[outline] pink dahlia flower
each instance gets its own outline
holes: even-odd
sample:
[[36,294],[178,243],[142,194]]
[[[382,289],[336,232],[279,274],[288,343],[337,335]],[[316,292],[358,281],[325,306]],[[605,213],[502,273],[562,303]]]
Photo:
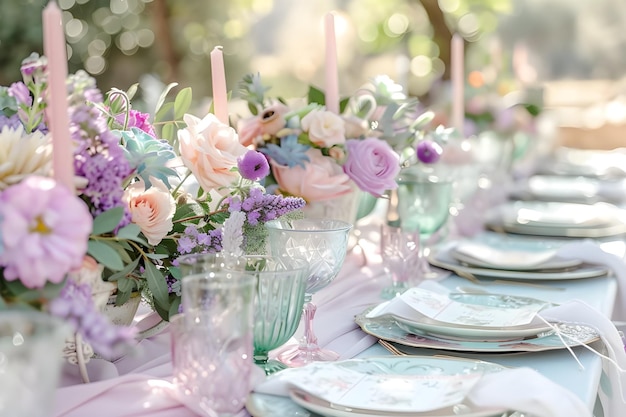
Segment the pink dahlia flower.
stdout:
[[37,176],[30,176],[23,181],[4,190],[0,195],[0,234],[3,250],[0,254],[0,266],[4,267],[4,278],[8,281],[20,280],[27,288],[42,288],[47,282],[60,283],[70,270],[81,267],[87,248],[87,244],[92,228],[92,218],[85,203],[64,187],[49,178]]

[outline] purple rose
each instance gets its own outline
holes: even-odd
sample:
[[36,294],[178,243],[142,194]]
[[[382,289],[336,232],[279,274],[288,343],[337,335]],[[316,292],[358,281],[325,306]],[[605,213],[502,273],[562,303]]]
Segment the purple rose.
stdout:
[[367,138],[362,140],[356,139],[351,139],[346,141],[347,158],[343,167],[344,171],[357,185],[361,189],[368,192],[376,197],[380,197],[386,190],[397,188],[396,179],[400,169],[398,154],[394,151],[388,143],[376,138]]

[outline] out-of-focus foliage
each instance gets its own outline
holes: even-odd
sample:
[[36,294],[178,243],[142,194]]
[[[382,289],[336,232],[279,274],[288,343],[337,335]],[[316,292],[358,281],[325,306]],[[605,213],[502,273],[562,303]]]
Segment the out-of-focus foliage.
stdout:
[[[82,67],[95,76],[104,91],[113,86],[124,88],[138,81],[152,90],[160,90],[158,83],[178,82],[180,87],[192,86],[195,98],[211,97],[209,53],[217,45],[223,46],[229,91],[236,92],[237,84],[244,74],[258,71],[273,89],[273,94],[289,97],[304,95],[303,86],[310,84],[323,88],[324,44],[323,15],[330,10],[335,10],[341,93],[347,96],[372,76],[385,73],[406,87],[412,95],[422,95],[440,80],[449,61],[449,32],[461,32],[467,41],[466,67],[469,71],[490,66],[493,71],[511,72],[512,51],[521,43],[543,63],[536,65],[540,77],[572,75],[580,77],[595,75],[614,76],[626,66],[625,37],[622,29],[626,14],[622,0],[408,0],[211,0],[57,0],[64,12],[71,72]],[[6,84],[19,78],[19,62],[32,51],[42,52],[41,11],[48,0],[1,0],[0,5],[0,83]],[[582,12],[587,19],[573,19]],[[597,68],[605,68],[600,75]]]

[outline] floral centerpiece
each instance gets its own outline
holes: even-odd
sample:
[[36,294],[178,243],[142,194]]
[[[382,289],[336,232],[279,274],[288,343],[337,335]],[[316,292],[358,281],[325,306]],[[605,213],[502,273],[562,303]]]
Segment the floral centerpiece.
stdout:
[[[75,194],[51,179],[51,142],[46,115],[46,58],[31,54],[22,64],[23,80],[0,89],[0,308],[17,305],[44,310],[69,322],[97,352],[105,352],[132,337],[132,330],[113,326],[101,315],[92,298],[97,289],[103,287],[109,292],[114,283],[118,303],[125,303],[133,293],[139,293],[165,321],[179,311],[181,274],[176,261],[179,256],[193,252],[235,251],[258,252],[264,249],[263,222],[285,215],[296,216],[305,203],[301,198],[267,194],[258,181],[270,172],[266,157],[241,145],[235,131],[210,114],[200,118],[187,113],[191,103],[191,89],[182,89],[172,102],[164,103],[172,85],[161,96],[153,124],[149,115],[133,109],[131,102],[136,86],[125,92],[115,89],[103,96],[93,79],[81,70],[67,78],[70,129],[74,150]],[[169,134],[170,140],[160,139]]]
[[306,102],[298,101],[288,104],[283,98],[266,98],[267,87],[263,86],[259,75],[248,75],[241,81],[240,96],[247,102],[252,116],[243,118],[237,123],[241,144],[257,149],[267,157],[272,173],[263,181],[267,189],[285,195],[300,196],[310,203],[331,201],[354,192],[355,188],[366,192],[375,197],[382,197],[387,190],[397,187],[395,180],[400,168],[399,155],[376,127],[383,128],[382,124],[374,126],[372,115],[383,118],[379,104],[371,97],[362,96],[344,100],[341,104],[341,115],[330,112],[324,106],[324,94],[311,86]]

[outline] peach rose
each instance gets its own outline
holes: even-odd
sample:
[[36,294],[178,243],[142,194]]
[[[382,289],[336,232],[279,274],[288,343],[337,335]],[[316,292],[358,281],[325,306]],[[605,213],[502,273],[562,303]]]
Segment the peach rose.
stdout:
[[231,169],[237,166],[237,158],[249,150],[239,143],[238,135],[233,128],[220,122],[213,114],[207,114],[203,119],[187,114],[183,118],[188,127],[178,131],[178,135],[180,154],[184,164],[191,170],[199,184],[206,192],[228,186],[239,178],[239,173]]
[[352,190],[350,178],[344,173],[341,167],[331,158],[323,155],[319,149],[311,148],[306,152],[311,161],[305,163],[305,168],[298,166],[290,168],[271,161],[272,171],[277,182],[281,190],[291,195],[302,197],[308,202],[328,200],[335,198],[348,193]]
[[151,245],[156,245],[173,229],[173,224],[172,219],[176,209],[175,201],[167,187],[161,180],[151,177],[152,187],[146,190],[143,181],[139,181],[132,184],[125,190],[125,196],[131,215],[132,222],[138,226]]
[[320,147],[330,147],[334,145],[345,144],[345,121],[340,117],[332,112],[320,109],[314,109],[301,119],[301,126],[303,131],[307,132],[310,140],[316,145]]
[[262,137],[265,135],[275,136],[281,129],[285,128],[286,122],[284,115],[289,111],[288,107],[281,103],[266,107],[259,115],[238,122],[238,130],[240,143],[245,146],[252,145],[258,137]]

